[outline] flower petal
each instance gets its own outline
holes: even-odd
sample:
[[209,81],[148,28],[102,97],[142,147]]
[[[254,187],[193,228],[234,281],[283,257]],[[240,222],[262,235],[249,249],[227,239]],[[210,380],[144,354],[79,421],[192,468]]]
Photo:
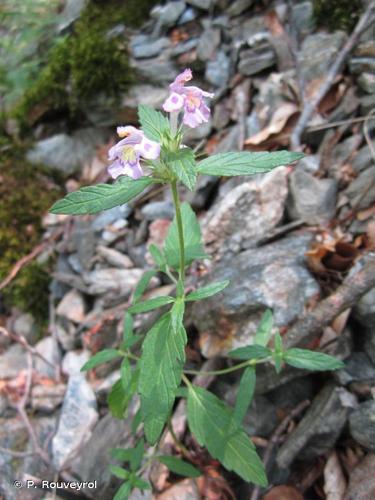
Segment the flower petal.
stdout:
[[202,123],[203,119],[202,121],[200,112],[199,114],[197,109],[193,110],[195,111],[191,111],[185,110],[185,112],[183,118],[183,123],[191,128],[195,128]]
[[139,145],[135,146],[135,149],[139,152],[141,156],[147,159],[153,160],[158,158],[160,154],[160,144],[154,141],[147,139],[144,135],[141,142]]
[[184,104],[184,97],[180,94],[176,92],[172,92],[163,105],[163,109],[167,112],[179,111],[183,106]]
[[133,134],[140,133],[140,130],[132,126],[120,126],[118,127],[117,128],[117,133],[120,138],[126,137]]
[[111,176],[111,177],[115,179],[121,175],[128,175],[128,169],[122,164],[120,160],[116,160],[107,168],[108,172]]

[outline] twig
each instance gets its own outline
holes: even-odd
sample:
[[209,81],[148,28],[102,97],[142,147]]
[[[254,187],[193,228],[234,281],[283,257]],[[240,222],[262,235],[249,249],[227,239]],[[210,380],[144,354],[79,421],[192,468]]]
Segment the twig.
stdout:
[[[271,437],[269,441],[263,457],[263,461],[264,467],[266,470],[270,461],[274,447],[277,445],[281,436],[287,428],[290,422],[297,416],[306,408],[310,405],[310,400],[304,400],[293,409],[282,421],[277,427]],[[260,494],[261,488],[258,486],[254,488],[250,500],[258,500]]]
[[335,292],[325,299],[321,301],[313,311],[306,314],[289,329],[284,337],[286,346],[289,347],[297,345],[307,345],[320,333],[323,328],[327,326],[343,311],[355,305],[362,296],[371,289],[375,287],[375,253],[373,252],[366,255],[363,259],[363,267],[353,275],[349,274],[341,285],[337,288]]
[[315,95],[309,102],[305,102],[303,110],[291,135],[291,147],[296,150],[301,148],[301,137],[307,123],[310,119],[316,108],[331,87],[337,75],[349,54],[357,43],[360,37],[371,25],[373,21],[371,18],[375,10],[375,1],[371,1],[363,14],[359,20],[354,30],[348,40],[344,45],[331,66],[324,81],[317,91]]
[[332,128],[339,127],[343,125],[348,125],[356,123],[359,123],[371,120],[375,120],[375,116],[371,116],[367,115],[368,116],[362,116],[348,119],[339,121],[332,122],[320,125],[312,126],[307,128],[306,131],[311,132],[319,131]]

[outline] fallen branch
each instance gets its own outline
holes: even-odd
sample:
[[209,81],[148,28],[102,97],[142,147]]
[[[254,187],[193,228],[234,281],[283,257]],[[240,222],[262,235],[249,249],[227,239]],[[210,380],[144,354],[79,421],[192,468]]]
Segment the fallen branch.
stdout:
[[358,42],[361,36],[371,25],[374,21],[372,17],[375,12],[375,1],[371,1],[363,14],[359,20],[354,30],[349,38],[342,48],[337,57],[330,68],[324,81],[317,91],[314,97],[309,102],[305,102],[302,112],[297,122],[291,135],[290,143],[293,150],[298,150],[301,146],[301,137],[308,122],[321,101],[333,84],[337,75],[348,56]]
[[289,329],[284,337],[286,346],[290,347],[298,345],[306,346],[319,335],[323,328],[327,326],[341,313],[345,310],[354,306],[363,295],[371,289],[375,287],[375,253],[373,252],[366,255],[363,259],[363,267],[353,275],[349,275],[333,294],[321,301],[313,311],[306,314]]

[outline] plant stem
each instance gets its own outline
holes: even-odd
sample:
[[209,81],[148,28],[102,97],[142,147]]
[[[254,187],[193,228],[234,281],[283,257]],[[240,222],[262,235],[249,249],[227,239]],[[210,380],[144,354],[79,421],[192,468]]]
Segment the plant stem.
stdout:
[[185,256],[184,239],[181,212],[180,202],[177,187],[177,181],[175,180],[171,182],[171,186],[176,216],[179,244],[180,261],[179,278],[183,288],[185,276]]
[[182,455],[183,455],[190,460],[191,460],[191,456],[188,450],[178,438],[175,433],[172,424],[171,418],[170,416],[167,423],[167,427],[177,448],[181,451]]
[[245,361],[234,366],[226,368],[221,370],[211,371],[188,370],[184,370],[185,374],[197,375],[210,376],[222,375],[233,372],[248,366],[253,366],[257,364],[262,364],[270,361],[270,358],[265,358],[267,359],[257,360],[254,359]]

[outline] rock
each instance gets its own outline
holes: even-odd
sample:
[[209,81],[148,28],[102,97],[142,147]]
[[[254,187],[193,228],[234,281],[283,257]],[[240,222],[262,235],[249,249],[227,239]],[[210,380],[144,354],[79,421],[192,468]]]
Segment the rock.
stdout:
[[103,246],[98,246],[96,250],[98,255],[103,258],[106,262],[112,266],[122,269],[129,269],[134,267],[134,265],[130,258],[126,255],[114,249]]
[[371,95],[367,95],[360,98],[360,109],[361,115],[365,116],[366,115],[374,108],[375,104],[375,94],[369,94]]
[[304,1],[293,6],[291,13],[291,24],[295,32],[299,34],[299,36],[304,36],[312,31],[315,26],[314,11],[313,1]]
[[134,289],[138,281],[141,277],[143,273],[143,269],[129,269],[108,268],[104,269],[98,269],[84,275],[84,279],[88,286],[89,294],[94,295],[108,294],[111,298],[123,299],[129,296]]
[[33,345],[36,343],[38,336],[38,328],[36,324],[33,316],[29,313],[21,313],[14,321],[12,325],[12,331],[17,335],[21,336],[25,338],[29,344]]
[[133,67],[138,74],[141,81],[154,84],[169,85],[175,78],[178,73],[178,69],[170,59],[170,54],[168,50],[164,50],[158,57],[148,59],[134,60],[130,61]]
[[226,11],[228,15],[232,17],[240,15],[254,3],[254,0],[236,0],[232,2],[231,3]]
[[287,206],[289,214],[292,219],[301,219],[309,225],[324,224],[328,222],[334,217],[336,209],[336,200],[338,185],[337,181],[333,179],[319,179],[298,167],[290,174],[290,194]]
[[158,495],[158,500],[200,500],[201,496],[199,492],[196,480],[189,478],[178,482],[163,492],[162,494]]
[[320,32],[307,36],[303,42],[298,57],[301,74],[305,82],[308,82],[325,76],[327,72],[347,38],[345,32],[337,31],[331,34]]
[[114,223],[118,220],[124,220],[132,213],[132,209],[128,205],[124,204],[125,205],[118,206],[103,212],[95,218],[92,222],[92,226],[93,230],[99,232],[104,230],[108,226]]
[[212,4],[213,5],[215,1],[216,0],[186,0],[186,3],[203,10],[209,10]]
[[305,267],[305,253],[310,245],[311,237],[308,233],[289,237],[277,242],[255,249],[248,250],[233,257],[229,257],[230,266],[227,259],[214,266],[204,279],[202,284],[229,279],[230,285],[220,295],[193,305],[191,317],[200,332],[200,347],[205,358],[224,354],[230,350],[250,343],[265,308],[273,308],[275,323],[278,327],[286,327],[302,315],[308,302],[318,295],[319,287]]
[[350,410],[357,404],[354,396],[343,388],[328,383],[318,394],[304,416],[295,429],[288,437],[286,441],[281,447],[277,455],[277,462],[280,467],[287,468],[292,463],[295,458],[299,460],[310,460],[327,452],[333,448],[347,420]]
[[357,153],[353,159],[351,165],[354,170],[358,173],[362,172],[362,171],[371,166],[374,162],[371,152],[368,146],[363,146]]
[[186,6],[184,1],[172,1],[174,2],[169,2],[165,5],[158,5],[152,9],[150,16],[158,20],[160,26],[163,27],[168,28],[173,26],[184,12]]
[[216,50],[219,46],[221,37],[219,29],[209,27],[204,31],[199,39],[199,42],[197,48],[197,54],[198,58],[202,61],[206,61],[210,60],[213,56]]
[[305,157],[298,161],[298,162],[296,166],[296,170],[300,169],[311,174],[312,174],[316,173],[319,169],[320,163],[320,159],[319,155],[306,155]]
[[287,170],[282,167],[274,170],[265,176],[242,183],[230,191],[210,209],[203,222],[203,237],[209,254],[218,259],[225,255],[232,255],[238,253],[245,248],[253,247],[279,223],[282,217],[287,194]]
[[171,57],[177,57],[195,50],[199,42],[199,38],[190,38],[189,40],[183,41],[179,43],[170,50]]
[[[129,108],[133,110],[135,116],[137,113],[137,109],[140,104],[143,104],[157,109],[161,107],[163,103],[167,98],[169,94],[168,88],[164,87],[155,86],[147,84],[138,84],[131,87],[122,101],[122,105],[125,109],[124,108],[124,112],[128,113]],[[129,212],[130,214],[130,207],[128,207]]]
[[364,329],[364,339],[365,337],[364,348],[366,352],[366,353],[369,357],[374,365],[375,365],[375,333],[373,328],[367,328],[369,329]]
[[345,385],[349,384],[353,382],[364,382],[375,383],[375,366],[366,354],[362,352],[354,352],[349,358],[345,360],[345,367],[342,369],[334,372],[334,377],[340,384]]
[[149,221],[153,221],[159,219],[167,219],[172,220],[174,216],[174,206],[172,202],[168,201],[157,201],[155,202],[151,202],[147,204],[142,207],[141,212],[144,218]]
[[375,74],[371,73],[368,73],[364,72],[359,77],[357,81],[360,87],[366,92],[370,94],[371,94],[375,93]]
[[145,35],[136,35],[130,43],[130,48],[132,56],[137,59],[141,59],[154,57],[159,55],[163,50],[170,46],[170,40],[167,38],[161,38],[154,40],[149,37]]
[[210,119],[209,120],[209,121],[204,123],[198,127],[194,128],[188,128],[184,134],[184,141],[187,145],[191,145],[206,138],[210,135],[212,128],[212,123]]
[[93,128],[79,129],[71,135],[63,133],[38,141],[32,149],[26,155],[28,161],[34,164],[43,164],[53,169],[57,170],[63,175],[67,177],[74,173],[79,172],[83,165],[92,160],[95,154],[95,149],[99,146],[105,144],[108,138],[108,133],[99,129]]
[[39,411],[51,413],[59,406],[60,406],[63,401],[66,389],[65,384],[57,384],[55,385],[37,385],[32,387],[31,394],[31,406],[35,411]]
[[54,466],[59,470],[73,458],[80,451],[84,445],[90,438],[92,430],[98,419],[97,406],[94,393],[82,374],[70,376],[58,425],[57,431],[52,440],[52,461]]
[[26,369],[27,366],[25,349],[19,344],[13,344],[2,354],[0,356],[0,378],[3,379],[13,378],[17,376],[22,370]]
[[35,347],[36,351],[44,357],[49,363],[37,356],[34,357],[34,368],[36,372],[43,376],[51,378],[55,378],[60,366],[61,358],[61,352],[57,340],[50,336],[44,338],[37,343]]
[[230,68],[231,70],[230,60],[226,54],[222,51],[218,51],[213,59],[209,60],[206,65],[205,78],[208,82],[217,87],[225,87],[229,81],[230,75]]
[[349,69],[351,73],[358,75],[365,73],[375,73],[375,57],[352,57],[349,61]]
[[270,68],[276,64],[276,55],[274,50],[268,40],[263,39],[256,43],[255,43],[253,47],[240,52],[240,58],[238,66],[238,71],[242,74],[248,76],[254,75],[268,68]]
[[[351,205],[356,207],[356,209],[363,209],[368,207],[372,205],[375,201],[375,184],[373,182],[375,175],[375,169],[369,168],[359,174],[357,178],[353,180],[345,191],[346,196],[349,198]],[[370,189],[367,188],[370,186]]]
[[129,409],[129,414],[127,420],[121,420],[113,418],[109,413],[97,423],[87,443],[80,449],[79,454],[76,459],[72,461],[71,470],[75,477],[79,477],[83,481],[92,481],[94,477],[97,481],[97,490],[91,491],[91,495],[95,493],[95,498],[99,498],[102,500],[112,500],[119,483],[109,470],[108,465],[111,460],[110,455],[111,449],[119,447],[132,447],[134,444],[134,439],[131,433],[130,425],[131,419],[135,412],[136,408],[131,405]]
[[73,23],[79,18],[82,11],[86,6],[88,4],[88,0],[66,0],[64,3],[64,7],[62,11],[58,17],[59,21],[58,26],[58,33],[61,33],[69,29]]
[[73,322],[78,323],[82,322],[84,320],[86,307],[85,301],[83,295],[77,290],[73,289],[67,293],[57,306],[56,313],[60,316],[64,317]]
[[220,138],[214,150],[215,155],[216,154],[220,153],[237,151],[241,150],[242,146],[241,133],[240,135],[241,126],[238,124],[233,126],[228,129],[224,130],[220,133]]
[[97,241],[94,230],[90,221],[85,219],[76,218],[74,222],[74,228],[71,240],[72,240],[74,247],[77,251],[78,259],[80,265],[83,270],[90,270],[92,263],[92,259],[94,258]]
[[193,209],[197,210],[202,210],[206,208],[208,201],[216,188],[219,182],[217,176],[212,176],[200,175],[198,178],[197,185],[194,192],[187,192],[186,197],[185,196],[186,201],[192,205]]
[[370,453],[351,471],[350,475],[348,488],[346,492],[345,500],[369,500],[375,497],[375,477],[373,473],[375,469],[375,453]]
[[360,404],[356,410],[350,415],[349,422],[349,427],[351,435],[358,443],[368,450],[375,451],[375,400],[370,400]]
[[62,372],[66,375],[70,376],[79,374],[83,365],[90,359],[91,355],[89,351],[85,350],[81,350],[79,351],[70,351],[66,353],[62,361],[62,367],[61,365]]

